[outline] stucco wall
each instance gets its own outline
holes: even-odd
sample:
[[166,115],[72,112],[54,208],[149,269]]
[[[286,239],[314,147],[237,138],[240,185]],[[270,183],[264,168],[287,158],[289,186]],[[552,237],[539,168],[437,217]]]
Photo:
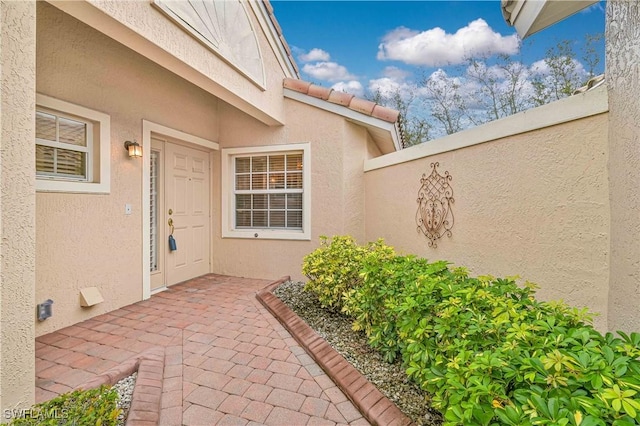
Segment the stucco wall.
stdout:
[[611,267],[609,301],[609,327],[613,330],[640,331],[640,305],[638,301],[640,297],[640,5],[637,1],[611,0],[607,2],[606,47],[606,79],[609,92],[610,117],[609,138],[609,158],[611,217]]
[[35,76],[35,2],[23,2],[1,1],[0,6],[2,21],[0,28],[0,54],[2,66],[0,70],[1,95],[0,118],[0,291],[0,407],[4,421],[4,409],[26,408],[34,402],[35,358],[34,324],[35,310],[34,302],[35,284],[35,173],[33,136],[34,132]]
[[[541,286],[538,295],[544,299],[563,299],[573,305],[588,307],[602,315],[594,321],[600,329],[606,328],[609,255],[609,205],[607,175],[607,141],[608,121],[606,113],[541,129],[365,172],[366,208],[366,239],[373,240],[382,237],[401,252],[412,253],[434,260],[443,259],[468,268],[475,274],[490,274],[496,276],[520,276]],[[429,248],[427,237],[418,233],[415,217],[422,173],[430,174],[432,162],[439,162],[441,175],[447,170],[452,177],[454,225],[451,238],[445,237],[437,241],[437,248]],[[507,126],[518,117],[485,125],[478,133],[490,132],[490,126]],[[407,148],[405,155],[422,148]]]
[[[367,132],[339,116],[290,99],[285,99],[284,104],[287,127],[271,128],[244,114],[238,114],[236,109],[221,103],[220,110],[221,129],[219,141],[221,148],[226,148],[309,142],[311,146],[311,178],[312,182],[311,205],[311,241],[304,241],[221,238],[221,194],[220,167],[214,168],[213,188],[214,194],[212,270],[218,273],[251,277],[274,278],[289,275],[296,279],[302,279],[301,268],[302,258],[318,246],[320,235],[329,235],[350,233],[360,240],[364,239],[364,222],[363,161],[367,154],[369,138]],[[220,153],[216,153],[214,163],[220,165]]]
[[56,6],[79,18],[125,44],[130,45],[145,56],[161,64],[175,73],[181,75],[223,100],[236,106],[273,125],[282,122],[283,114],[281,99],[282,80],[285,74],[274,55],[274,50],[270,45],[265,34],[261,29],[251,6],[245,3],[245,8],[251,21],[259,43],[266,79],[264,87],[259,87],[241,74],[235,68],[168,18],[149,1],[126,1],[114,0],[98,1],[88,0],[88,2],[53,1]]
[[[54,299],[53,317],[36,325],[36,333],[40,335],[142,299],[142,257],[141,224],[142,160],[127,158],[123,144],[125,140],[142,140],[142,118],[210,140],[218,140],[217,101],[214,97],[46,3],[37,2],[37,92],[109,114],[111,118],[111,193],[107,195],[89,194],[37,193],[37,282],[36,301]],[[79,288],[97,286],[104,296],[105,302],[91,308],[81,308],[79,304]],[[125,215],[125,203],[133,204],[133,215]]]

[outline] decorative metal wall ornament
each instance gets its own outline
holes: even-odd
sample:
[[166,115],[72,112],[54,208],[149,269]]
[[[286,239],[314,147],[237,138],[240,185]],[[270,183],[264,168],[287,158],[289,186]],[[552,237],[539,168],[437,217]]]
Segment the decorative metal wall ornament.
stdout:
[[452,204],[454,203],[453,190],[449,183],[452,179],[448,171],[444,171],[444,176],[439,174],[437,170],[439,162],[431,163],[432,170],[430,175],[423,174],[420,180],[421,186],[419,190],[417,199],[418,207],[416,214],[417,232],[422,233],[429,239],[429,247],[437,248],[436,240],[440,239],[443,235],[452,236],[451,230],[454,223],[454,218],[452,210]]

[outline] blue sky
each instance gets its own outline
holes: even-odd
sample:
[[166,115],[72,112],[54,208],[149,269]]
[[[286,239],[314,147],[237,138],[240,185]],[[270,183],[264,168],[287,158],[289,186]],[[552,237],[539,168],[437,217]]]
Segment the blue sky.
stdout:
[[[604,1],[522,41],[517,38],[515,29],[507,25],[502,18],[499,1],[304,1],[272,0],[275,13],[300,68],[302,79],[362,96],[373,88],[416,83],[423,76],[427,76],[443,68],[450,76],[463,69],[465,56],[481,52],[487,56],[489,64],[497,53],[507,53],[512,59],[530,67],[544,58],[546,50],[561,40],[569,39],[580,60],[580,49],[584,47],[585,34],[604,33]],[[604,43],[598,45],[599,57],[604,58]],[[600,74],[605,68],[603,58],[597,70]]]

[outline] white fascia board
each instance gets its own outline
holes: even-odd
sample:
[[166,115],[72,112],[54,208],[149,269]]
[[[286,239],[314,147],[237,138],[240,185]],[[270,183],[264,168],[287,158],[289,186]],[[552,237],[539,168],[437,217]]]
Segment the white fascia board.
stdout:
[[364,166],[365,172],[382,168],[472,146],[505,138],[607,112],[608,108],[608,95],[606,86],[602,85],[597,88],[581,94],[575,95],[538,107],[473,128],[407,148],[400,151],[388,154],[365,161]]
[[270,18],[264,2],[260,1],[250,0],[249,3],[262,28],[271,47],[286,77],[291,78],[299,78],[298,74],[291,62],[288,54],[278,35],[278,33],[273,24]]
[[295,91],[290,89],[284,88],[284,97],[339,115],[356,124],[368,127],[374,127],[389,132],[389,138],[391,139],[396,150],[400,150],[398,130],[396,124],[360,113],[344,106],[336,104]]
[[186,80],[216,97],[264,123],[269,126],[280,126],[284,124],[283,118],[263,110],[248,100],[238,95],[219,83],[165,50],[116,19],[105,13],[88,1],[48,0],[46,1],[62,11],[95,29]]
[[518,13],[513,21],[513,26],[515,27],[518,34],[523,39],[530,34],[529,32],[535,21],[542,11],[547,0],[522,0],[519,2],[521,6],[519,9]]
[[518,12],[513,16],[511,20],[519,36],[524,39],[526,37],[533,34],[570,16],[577,12],[598,2],[600,0],[520,0],[514,10]]

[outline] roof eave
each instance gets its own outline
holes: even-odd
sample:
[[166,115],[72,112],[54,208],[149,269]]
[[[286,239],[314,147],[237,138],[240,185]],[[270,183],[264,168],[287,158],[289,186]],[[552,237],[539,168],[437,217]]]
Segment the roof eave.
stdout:
[[401,150],[399,130],[397,124],[361,113],[344,106],[332,103],[319,98],[302,93],[292,89],[284,88],[284,97],[295,100],[341,116],[353,123],[366,128],[382,154],[385,154]]
[[523,39],[576,13],[585,8],[597,3],[600,0],[502,0],[502,4],[503,14],[507,23],[515,27],[518,34]]

